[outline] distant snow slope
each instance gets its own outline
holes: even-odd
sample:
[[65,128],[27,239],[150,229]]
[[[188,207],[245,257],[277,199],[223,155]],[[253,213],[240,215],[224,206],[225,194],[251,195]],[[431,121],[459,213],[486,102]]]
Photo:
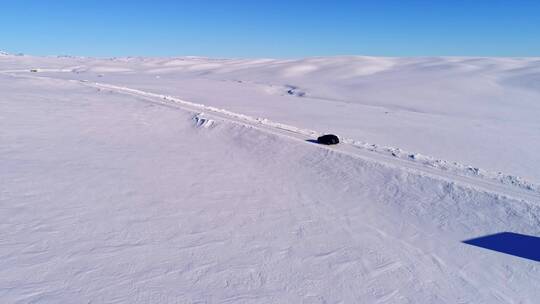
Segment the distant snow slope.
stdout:
[[[410,157],[396,149],[391,152],[351,141],[337,147],[322,147],[306,141],[317,132],[342,128],[345,135],[359,141],[369,139],[369,125],[359,131],[353,117],[360,123],[378,111],[364,113],[371,107],[324,97],[308,97],[324,87],[326,74],[311,75],[325,70],[336,77],[358,67],[352,78],[397,73],[410,60],[416,71],[422,61],[448,62],[447,72],[466,59],[395,59],[358,58],[309,59],[298,61],[122,58],[116,59],[9,57],[0,59],[0,280],[0,303],[535,303],[540,296],[540,262],[468,245],[462,241],[506,231],[540,237],[540,201],[536,190],[502,183],[480,174],[464,175],[449,162],[431,162],[415,153]],[[515,94],[522,104],[507,116],[523,114],[521,123],[509,124],[505,118],[487,110],[475,119],[499,129],[504,125],[517,133],[516,140],[528,143],[526,154],[511,146],[494,146],[488,158],[506,161],[505,149],[513,151],[517,164],[537,157],[535,137],[523,127],[537,123],[525,110],[534,113],[535,82],[505,83],[504,94]],[[483,64],[493,63],[489,75],[510,73],[502,70],[507,64],[516,69],[519,63],[526,72],[512,71],[524,79],[534,79],[536,61],[527,59],[482,59]],[[443,141],[458,142],[469,138],[458,112],[466,103],[457,106],[442,125],[450,129],[450,121],[462,131],[428,139],[435,147]],[[390,119],[378,121],[382,134],[372,130],[375,138],[405,140],[385,125],[408,129],[411,125]],[[420,125],[431,126],[434,117],[423,120],[407,111],[393,110]],[[421,132],[406,139],[419,149],[425,140]],[[283,81],[286,77],[305,79],[313,85]],[[339,85],[327,84],[328,94],[337,94]],[[458,160],[460,155],[451,149],[448,153]],[[486,148],[479,143],[469,151]],[[306,92],[304,97],[287,91]],[[538,163],[528,163],[530,172]],[[407,107],[417,102],[404,100]],[[231,79],[244,73],[246,78]],[[498,136],[510,136],[502,130]],[[415,105],[427,110],[429,105]]]

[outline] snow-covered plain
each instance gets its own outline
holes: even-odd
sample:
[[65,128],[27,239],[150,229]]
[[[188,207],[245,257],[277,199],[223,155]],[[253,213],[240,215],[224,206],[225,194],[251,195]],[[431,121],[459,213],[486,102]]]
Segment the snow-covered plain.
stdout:
[[95,81],[179,97],[190,101],[322,132],[332,132],[350,138],[383,147],[395,147],[405,151],[478,168],[491,172],[515,176],[540,184],[540,70],[540,58],[391,58],[357,57],[312,58],[298,60],[177,58],[120,58],[102,59],[63,57],[0,56],[0,70],[40,68],[42,76]]
[[[535,303],[540,296],[540,263],[535,261],[467,245],[463,241],[505,231],[540,237],[540,137],[540,59],[454,58],[391,58],[347,57],[294,60],[219,60],[199,58],[122,58],[110,59],[38,57],[0,55],[0,303]],[[305,140],[329,130],[348,139],[341,147],[322,147]]]

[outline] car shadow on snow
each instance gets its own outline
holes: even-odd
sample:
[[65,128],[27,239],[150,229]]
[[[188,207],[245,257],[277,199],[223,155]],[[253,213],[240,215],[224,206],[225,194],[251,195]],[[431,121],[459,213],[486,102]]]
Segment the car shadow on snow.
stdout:
[[307,139],[306,142],[315,143],[315,144],[319,144],[318,140],[316,139]]
[[532,236],[509,232],[499,233],[463,241],[463,243],[491,250],[527,259],[540,262],[540,237]]

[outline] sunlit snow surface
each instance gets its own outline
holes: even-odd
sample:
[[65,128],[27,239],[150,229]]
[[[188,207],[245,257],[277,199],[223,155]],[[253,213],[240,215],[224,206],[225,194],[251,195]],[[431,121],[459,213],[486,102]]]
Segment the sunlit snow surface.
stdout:
[[[46,58],[0,55],[0,303],[535,303],[540,296],[540,262],[512,254],[512,242],[477,247],[463,242],[505,232],[527,235],[533,251],[540,233],[540,201],[534,187],[540,180],[540,61],[534,59],[434,58],[403,59],[354,57],[295,60],[215,60],[200,58],[153,59],[145,58],[94,59],[84,58]],[[334,149],[311,144],[308,130],[335,133],[352,140]],[[468,166],[496,174],[501,173],[531,182],[514,185],[482,175],[466,175]],[[387,156],[384,149],[354,146],[360,142],[396,148],[396,156]],[[417,159],[444,160],[451,169],[434,167],[435,162],[417,163]]]

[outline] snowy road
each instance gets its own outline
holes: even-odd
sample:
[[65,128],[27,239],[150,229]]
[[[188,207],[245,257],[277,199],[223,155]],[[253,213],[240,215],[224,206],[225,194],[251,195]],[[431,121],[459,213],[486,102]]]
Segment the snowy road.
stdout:
[[[403,169],[410,170],[419,174],[426,174],[432,177],[439,178],[449,181],[458,182],[462,186],[471,187],[501,195],[524,200],[534,203],[540,204],[540,192],[535,189],[527,189],[519,185],[509,185],[485,178],[479,177],[473,177],[465,175],[466,172],[449,172],[428,166],[424,164],[405,160],[395,157],[391,157],[365,148],[359,147],[354,145],[354,140],[348,139],[337,147],[327,147],[321,146],[318,148],[335,150],[349,155],[369,160]],[[93,87],[132,95],[145,98],[149,98],[153,102],[163,102],[175,104],[186,110],[193,111],[203,111],[205,117],[238,123],[276,134],[290,137],[305,142],[318,136],[322,133],[311,130],[307,130],[277,122],[270,121],[264,118],[255,118],[226,110],[186,101],[175,97],[123,87],[101,83],[84,83]]]

